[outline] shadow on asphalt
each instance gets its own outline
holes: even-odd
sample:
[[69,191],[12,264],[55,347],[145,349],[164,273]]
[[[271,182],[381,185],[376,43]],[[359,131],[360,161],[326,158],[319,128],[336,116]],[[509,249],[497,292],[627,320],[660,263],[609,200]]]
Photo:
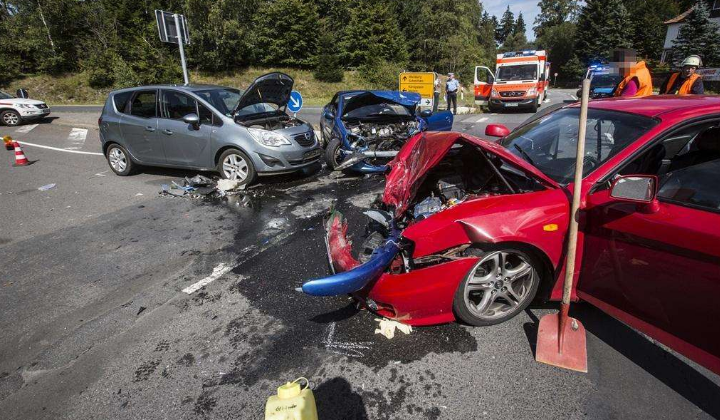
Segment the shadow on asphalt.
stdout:
[[325,420],[344,420],[348,419],[359,420],[367,420],[368,416],[362,396],[360,394],[353,392],[351,385],[347,380],[341,377],[336,377],[322,383],[313,391],[318,409],[318,418]]
[[[720,418],[720,403],[718,399],[720,392],[720,387],[697,370],[678,357],[645,338],[639,333],[596,308],[588,304],[576,304],[571,307],[571,316],[581,320],[587,331],[595,336],[654,377],[714,418]],[[524,323],[523,327],[534,357],[539,320],[528,308],[526,312],[533,322]]]

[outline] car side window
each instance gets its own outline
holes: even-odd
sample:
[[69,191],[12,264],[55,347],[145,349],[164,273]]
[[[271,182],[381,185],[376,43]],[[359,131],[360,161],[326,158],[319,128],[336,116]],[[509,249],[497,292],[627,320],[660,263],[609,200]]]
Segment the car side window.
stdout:
[[134,91],[128,91],[126,92],[122,92],[118,93],[113,96],[113,100],[116,110],[121,113],[125,113],[127,103]]
[[216,119],[213,114],[208,108],[203,105],[199,103],[198,102],[198,107],[200,124],[214,125],[213,124],[214,119]]
[[130,113],[131,115],[143,118],[154,118],[157,116],[156,109],[156,98],[157,94],[155,90],[150,91],[141,91],[136,94],[132,100]]
[[161,107],[163,114],[163,118],[175,120],[182,120],[185,115],[198,113],[195,99],[185,94],[176,91],[168,90],[164,90],[162,94]]
[[679,204],[686,204],[692,207],[698,207],[716,211],[720,211],[720,188],[718,188],[717,181],[720,177],[720,159],[716,159],[701,164],[692,166],[668,173],[661,182],[658,192],[658,197],[667,201]]

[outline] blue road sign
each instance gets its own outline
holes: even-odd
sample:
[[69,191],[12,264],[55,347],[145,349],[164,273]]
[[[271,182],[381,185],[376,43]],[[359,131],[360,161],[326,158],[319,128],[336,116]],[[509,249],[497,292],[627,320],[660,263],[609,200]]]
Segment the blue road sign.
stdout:
[[301,94],[297,91],[292,91],[290,97],[290,99],[288,103],[288,110],[294,113],[297,113],[301,109],[303,104],[303,100]]

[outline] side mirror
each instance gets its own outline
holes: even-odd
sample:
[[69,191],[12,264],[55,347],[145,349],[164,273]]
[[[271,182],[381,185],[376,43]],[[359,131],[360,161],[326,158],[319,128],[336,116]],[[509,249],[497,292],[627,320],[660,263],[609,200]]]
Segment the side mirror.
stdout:
[[489,124],[485,130],[485,135],[492,137],[504,137],[510,134],[510,130],[505,126],[501,124]]
[[189,113],[191,114],[188,114],[183,117],[183,121],[188,124],[191,125],[196,128],[200,126],[200,121],[198,115],[194,113]]
[[423,118],[427,118],[431,116],[433,112],[431,111],[433,110],[425,109],[427,110],[423,110],[420,112],[420,116]]
[[25,99],[29,98],[29,95],[27,90],[23,88],[19,89],[17,89],[15,97],[16,96],[17,98],[21,98]]
[[323,113],[323,117],[328,119],[332,119],[336,117],[335,116],[333,112],[329,110],[325,110]]
[[650,204],[654,202],[656,198],[657,188],[657,177],[649,175],[629,175],[617,177],[614,181],[610,193],[611,197],[621,201]]

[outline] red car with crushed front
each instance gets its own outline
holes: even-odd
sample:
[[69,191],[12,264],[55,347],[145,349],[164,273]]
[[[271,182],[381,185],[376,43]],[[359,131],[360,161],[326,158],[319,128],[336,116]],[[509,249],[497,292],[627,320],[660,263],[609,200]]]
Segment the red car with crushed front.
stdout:
[[[570,105],[527,123],[510,133],[502,126],[490,126],[485,133],[506,135],[496,143],[457,133],[421,133],[412,138],[389,165],[382,207],[368,213],[378,230],[370,237],[380,246],[360,262],[352,255],[342,214],[332,212],[327,222],[327,246],[333,275],[304,283],[303,292],[313,295],[351,294],[373,312],[412,325],[429,325],[460,320],[472,325],[490,325],[508,320],[528,306],[538,295],[555,300],[561,299],[565,247],[578,135],[579,105]],[[720,98],[711,96],[638,98],[591,101],[588,114],[578,251],[578,266],[573,298],[586,301],[720,374],[720,335],[712,322],[720,318],[720,153]]]

